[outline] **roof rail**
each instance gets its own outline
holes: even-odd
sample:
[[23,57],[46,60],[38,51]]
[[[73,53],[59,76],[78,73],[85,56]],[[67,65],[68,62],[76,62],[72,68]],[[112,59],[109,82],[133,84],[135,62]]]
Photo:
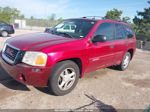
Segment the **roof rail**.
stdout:
[[105,17],[99,16],[83,16],[85,17],[81,17],[83,18],[96,19],[109,20],[118,21],[119,22],[123,22],[119,19],[113,19]]
[[96,19],[103,19],[105,17],[99,16],[83,16],[85,17],[81,17],[83,18]]
[[103,19],[107,20],[111,20],[115,21],[122,22],[120,19],[115,19],[104,17]]

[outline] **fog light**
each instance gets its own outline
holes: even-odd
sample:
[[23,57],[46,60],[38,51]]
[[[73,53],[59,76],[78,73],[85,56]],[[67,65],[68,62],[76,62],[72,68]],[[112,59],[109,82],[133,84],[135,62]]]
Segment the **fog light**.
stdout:
[[22,73],[19,78],[19,80],[24,81],[26,81],[26,79],[24,75]]

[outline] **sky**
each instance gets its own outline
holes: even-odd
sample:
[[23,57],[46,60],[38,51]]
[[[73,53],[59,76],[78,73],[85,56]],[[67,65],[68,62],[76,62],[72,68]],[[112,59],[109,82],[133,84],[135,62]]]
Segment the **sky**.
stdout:
[[21,12],[21,14],[24,14],[26,18],[27,16],[28,18],[32,16],[33,16],[37,18],[45,18],[49,17],[52,13],[55,13],[58,18],[61,17],[66,19],[67,18],[73,18],[87,16],[105,16],[106,12],[111,9],[116,8],[123,11],[123,17],[127,16],[131,18],[132,18],[135,16],[137,11],[143,11],[144,8],[149,6],[147,2],[149,0],[0,0],[0,7],[8,6],[19,9]]

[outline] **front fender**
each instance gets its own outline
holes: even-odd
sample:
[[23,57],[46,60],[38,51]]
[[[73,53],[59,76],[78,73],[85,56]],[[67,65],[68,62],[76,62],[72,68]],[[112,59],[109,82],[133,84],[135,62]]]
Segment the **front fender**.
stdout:
[[82,66],[82,72],[81,77],[83,77],[88,64],[88,60],[87,62],[88,58],[88,55],[84,52],[75,52],[71,51],[69,52],[61,52],[53,53],[49,53],[48,56],[47,66],[53,66],[57,63],[61,61],[66,60],[77,58],[81,60]]

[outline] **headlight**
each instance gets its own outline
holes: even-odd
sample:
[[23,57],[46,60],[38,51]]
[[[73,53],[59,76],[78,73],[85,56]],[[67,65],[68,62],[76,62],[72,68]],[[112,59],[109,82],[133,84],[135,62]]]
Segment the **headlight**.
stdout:
[[47,55],[46,54],[41,52],[37,52],[27,51],[24,56],[22,60],[23,63],[34,66],[45,66],[47,61]]

